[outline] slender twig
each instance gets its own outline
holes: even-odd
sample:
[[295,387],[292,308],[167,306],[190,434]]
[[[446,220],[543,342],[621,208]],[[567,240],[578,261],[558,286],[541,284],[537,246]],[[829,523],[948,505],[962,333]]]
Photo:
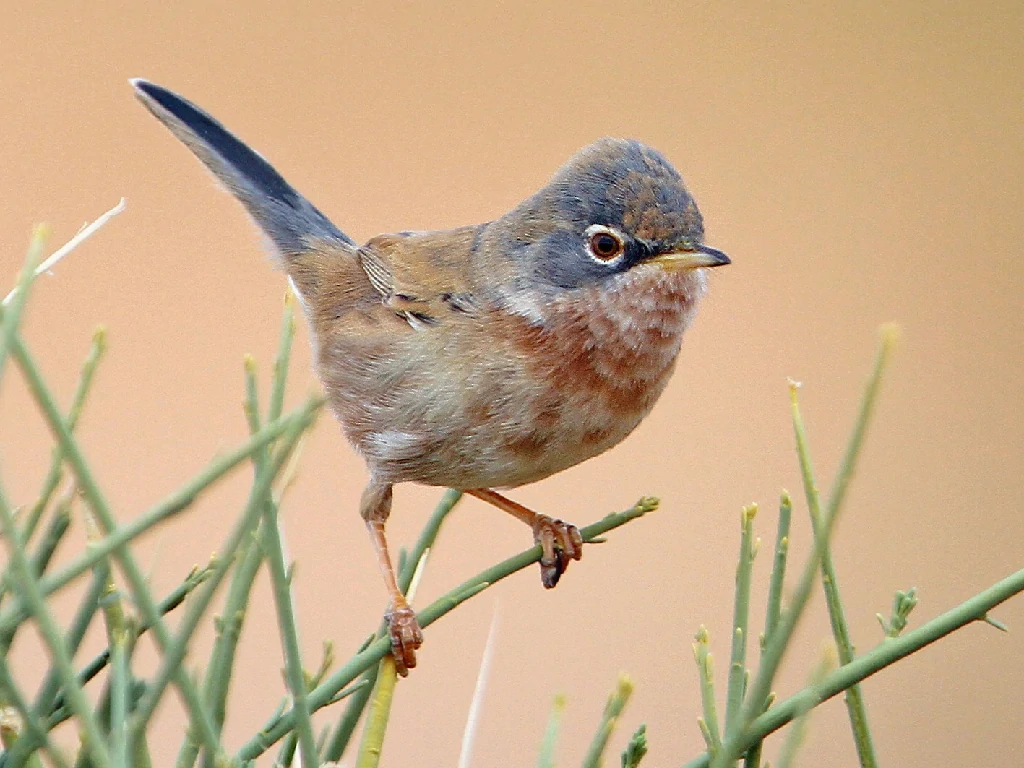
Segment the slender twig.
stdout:
[[599,768],[602,763],[602,756],[612,733],[621,715],[631,696],[633,689],[633,684],[628,676],[622,675],[617,682],[616,688],[607,700],[602,716],[602,720],[581,764],[585,768]]
[[[214,645],[212,649],[204,683],[204,697],[211,711],[216,731],[220,735],[226,715],[227,697],[236,652],[251,592],[264,555],[264,549],[258,545],[263,533],[255,532],[241,543]],[[282,411],[292,343],[296,328],[294,320],[294,300],[290,291],[286,294],[282,315],[279,346],[275,360],[271,388],[270,404],[267,417],[270,422],[278,420]],[[255,360],[247,355],[244,362],[246,396],[243,407],[251,434],[259,433],[261,425],[257,387]],[[175,768],[191,768],[197,756],[196,746],[186,739],[179,753]],[[251,455],[257,475],[261,470],[269,448],[262,448]],[[264,502],[272,507],[275,503],[269,499]]]
[[[811,556],[806,563],[788,609],[784,613],[763,654],[758,672],[745,698],[740,717],[741,726],[732,737],[725,741],[715,760],[716,768],[727,766],[750,745],[746,743],[748,726],[761,711],[768,696],[776,673],[791,637],[809,599],[814,580],[820,568],[823,554],[829,543],[840,508],[838,504],[835,508],[829,508],[821,522]],[[880,348],[861,403],[850,444],[860,446],[873,410],[874,396],[895,341],[895,333],[889,329],[883,329]],[[857,453],[848,446],[844,463],[851,473]],[[796,400],[798,385],[791,381],[790,394],[792,400]],[[841,468],[840,477],[845,472]]]
[[[50,741],[45,723],[38,716],[36,712],[30,709],[13,677],[7,663],[7,654],[0,654],[0,693],[7,704],[14,707],[18,714],[20,730],[12,746],[5,735],[4,744],[7,751],[2,754],[6,761],[3,768],[19,768],[29,760],[34,750],[41,747],[57,768],[68,768],[59,750]],[[37,766],[42,764],[37,760]]]
[[[252,589],[263,558],[263,550],[259,545],[260,532],[256,529],[240,543],[222,614],[216,624],[216,637],[207,667],[203,693],[217,732],[221,733],[226,715],[228,690],[236,652]],[[251,435],[260,432],[255,365],[254,359],[247,355],[244,364],[246,387],[244,408]],[[177,768],[191,768],[198,754],[198,746],[187,738],[182,745],[176,764]],[[267,448],[263,447],[251,455],[258,475],[261,471]],[[264,494],[262,503],[269,503]],[[250,500],[256,498],[250,491]]]
[[[741,751],[790,722],[810,705],[813,706],[837,695],[874,674],[965,626],[975,622],[983,622],[989,611],[1014,596],[1024,592],[1024,568],[1010,575],[943,614],[915,629],[895,638],[887,638],[874,648],[826,676],[817,687],[804,689],[790,697],[775,704],[766,712],[753,720],[743,734],[738,734],[736,747]],[[705,768],[710,762],[706,754],[685,764],[685,768]]]
[[566,706],[566,697],[562,694],[558,694],[554,698],[542,741],[537,764],[538,768],[555,768],[555,752],[562,719]]
[[[71,508],[74,496],[74,487],[72,486],[67,494],[59,502],[50,521],[50,524],[45,531],[31,558],[32,571],[38,578],[45,572],[58,546],[65,535],[69,531],[71,523]],[[28,541],[23,529],[23,541]]]
[[4,493],[0,489],[0,525],[10,553],[10,575],[14,578],[19,594],[36,622],[42,637],[60,674],[73,709],[85,734],[88,749],[97,768],[111,768],[111,757],[101,730],[83,690],[77,681],[70,657],[56,621],[48,607],[31,570],[21,537]]
[[[42,579],[39,586],[45,596],[59,589],[103,559],[149,529],[186,509],[202,491],[246,459],[262,446],[274,440],[296,424],[309,420],[323,402],[318,398],[311,398],[304,406],[285,417],[264,427],[261,431],[236,449],[217,458],[204,470],[178,490],[130,522],[118,526],[102,539],[90,545],[85,552],[59,571]],[[6,608],[0,615],[0,635],[25,618],[25,613],[17,603]],[[68,440],[74,439],[65,427],[64,433]],[[75,461],[85,462],[79,453]],[[100,492],[93,484],[94,495]],[[59,419],[59,414],[53,413],[54,419]],[[36,372],[37,382],[43,383]]]
[[[849,663],[854,657],[855,653],[840,593],[837,575],[830,547],[826,543],[821,546],[821,566],[822,582],[832,630],[841,664]],[[813,533],[816,537],[820,534],[823,514],[820,506],[819,493],[805,428],[797,399],[794,395],[792,399],[792,418],[800,467]],[[877,762],[862,692],[859,685],[854,685],[846,692],[845,700],[858,757],[863,768],[877,768]]]
[[[806,710],[797,715],[791,724],[777,761],[776,768],[789,768],[793,765],[797,752],[803,744],[812,708]],[[827,646],[822,652],[818,662],[810,677],[808,687],[813,688],[818,686],[824,678],[836,665],[836,652],[831,646]]]
[[[109,564],[102,560],[95,568],[93,577],[72,620],[70,629],[66,632],[65,643],[70,657],[74,657],[96,612],[99,608],[99,600],[105,588],[109,571]],[[60,705],[55,702],[60,686],[60,678],[58,670],[52,664],[35,699],[33,709],[37,716],[48,716]],[[84,685],[87,680],[80,675],[80,682]]]
[[295,336],[296,326],[294,313],[295,305],[295,296],[290,289],[285,295],[284,305],[282,314],[279,347],[275,358],[272,379],[272,384],[267,417],[269,421],[277,420],[282,412],[292,345]]
[[753,535],[753,521],[758,509],[756,503],[743,508],[741,516],[741,533],[740,552],[736,571],[731,658],[728,680],[725,728],[724,738],[731,736],[740,725],[737,721],[744,694],[746,667],[746,652],[748,636],[749,603],[751,590],[752,568],[757,546]]
[[880,329],[881,342],[872,372],[868,378],[854,425],[854,430],[845,452],[832,487],[826,507],[827,513],[833,515],[843,502],[850,481],[854,473],[857,462],[870,421],[870,417],[876,402],[882,379],[882,374],[899,340],[900,330],[897,324],[884,324]]
[[[209,577],[216,563],[216,559],[212,559],[210,564],[202,568],[193,568],[184,581],[180,584],[156,606],[162,617],[182,604],[186,597]],[[95,677],[110,662],[110,648],[104,650],[83,667],[79,673],[79,682],[83,685]],[[55,724],[60,721],[60,715],[58,711],[63,705],[63,697],[59,695],[52,705],[51,724]],[[137,635],[142,635],[152,627],[144,622],[138,626]],[[98,605],[98,600],[94,600],[94,604]]]
[[220,582],[233,560],[239,544],[248,537],[255,528],[271,485],[304,431],[312,422],[315,410],[307,421],[298,421],[284,434],[282,445],[272,461],[256,479],[244,514],[232,533],[203,588],[190,604],[175,638],[169,638],[164,650],[164,658],[159,671],[133,715],[133,730],[135,734],[141,734],[161,697],[166,684],[175,677],[184,659],[190,639]]
[[710,638],[707,629],[702,625],[696,634],[693,646],[694,657],[697,665],[699,677],[703,716],[698,719],[698,724],[707,746],[709,753],[714,756],[721,747],[721,737],[715,697],[713,656],[710,652]]
[[374,692],[372,696],[354,768],[376,768],[379,764],[383,741],[389,719],[397,678],[397,672],[393,656],[389,654],[382,658]]
[[[91,223],[84,226],[71,240],[36,266],[33,277],[37,277],[53,269],[56,264],[102,227],[112,218],[123,211],[127,202],[122,197],[119,203]],[[8,306],[16,297],[20,288],[16,287],[0,302],[0,306]]]
[[621,756],[621,764],[622,768],[637,768],[643,758],[646,754],[648,750],[646,734],[646,724],[641,724],[632,736]]
[[110,737],[113,765],[117,768],[129,768],[129,735],[127,727],[132,676],[130,664],[132,647],[134,639],[130,623],[126,616],[120,595],[111,578],[108,582],[103,602],[110,656]]
[[780,497],[779,514],[773,562],[773,567],[770,578],[765,624],[765,628],[762,644],[762,651],[771,638],[779,622],[782,611],[781,607],[789,545],[789,536],[791,521],[792,501],[788,492],[783,490]]
[[[106,330],[101,327],[94,332],[91,345],[80,371],[79,377],[66,420],[69,430],[74,432],[94,380],[96,370],[106,350]],[[23,535],[26,541],[30,539],[41,516],[60,482],[63,472],[63,454],[58,446],[54,446],[52,453],[51,463],[39,494],[28,515],[23,527]]]
[[[69,431],[52,394],[40,374],[38,367],[16,335],[12,345],[12,351],[33,395],[51,430],[55,435],[66,456],[83,496],[95,515],[103,531],[108,537],[119,529],[109,504],[94,478],[75,437]],[[151,624],[154,637],[161,651],[166,652],[171,636],[162,621],[148,587],[144,573],[127,547],[121,544],[111,552],[127,579],[134,603],[140,611],[143,620]],[[199,697],[197,687],[184,668],[179,667],[174,675],[176,685],[180,691],[192,725],[198,732],[206,750],[215,754],[222,750]]]
[[[426,552],[432,548],[444,521],[463,496],[461,492],[449,489],[444,494],[424,527],[403,567],[399,569],[398,582],[403,594],[408,593],[411,587],[417,564],[422,560]],[[340,760],[348,744],[375,685],[379,665],[372,664],[364,674],[365,687],[353,696],[340,719],[321,756],[324,761],[332,762]],[[386,623],[382,622],[375,636],[381,639],[386,631]],[[366,650],[367,643],[359,652]]]
[[[760,638],[760,648],[763,655],[779,623],[782,613],[782,598],[789,545],[789,535],[791,522],[792,502],[789,493],[783,490],[780,496],[779,512],[772,570],[770,578],[765,621],[765,629]],[[758,742],[749,749],[744,757],[744,768],[761,768],[762,743]],[[766,710],[772,696],[768,696],[770,700],[765,702]]]
[[34,228],[25,260],[15,287],[9,295],[10,303],[5,298],[4,305],[0,307],[0,380],[2,380],[5,365],[8,354],[13,348],[19,323],[35,276],[34,270],[40,259],[48,232],[48,227],[40,225]]
[[[420,626],[425,628],[470,598],[504,578],[537,562],[542,554],[539,545],[488,568],[449,592],[422,610],[417,616]],[[329,703],[336,692],[347,685],[391,651],[389,638],[379,638],[353,657],[309,694],[310,711],[315,711]],[[258,735],[242,746],[235,757],[242,762],[254,759],[294,727],[294,713],[290,711],[270,718]],[[647,496],[628,510],[610,515],[580,530],[584,542],[592,542],[603,534],[657,509],[658,501]]]
[[[316,673],[308,677],[307,688],[312,688],[319,684],[327,675],[334,663],[334,656],[333,643],[328,641],[324,643],[324,654],[319,668]],[[292,765],[298,744],[298,733],[294,730],[282,741],[282,745],[274,762],[274,766],[288,766]],[[323,748],[330,731],[329,725],[321,729],[316,746],[318,752]],[[361,687],[361,682],[340,693],[335,699],[339,700],[347,696],[356,688]]]
[[263,536],[277,615],[282,648],[285,659],[285,677],[294,702],[293,711],[296,717],[296,729],[298,733],[300,754],[304,766],[315,766],[318,762],[316,746],[307,699],[307,688],[302,665],[296,621],[291,591],[291,576],[285,558],[276,510],[269,505],[261,504],[264,509],[263,520]]

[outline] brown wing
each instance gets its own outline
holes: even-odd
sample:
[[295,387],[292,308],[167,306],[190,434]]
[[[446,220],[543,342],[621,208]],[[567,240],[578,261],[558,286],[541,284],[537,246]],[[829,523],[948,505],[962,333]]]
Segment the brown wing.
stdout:
[[470,258],[481,226],[472,226],[448,231],[383,235],[373,238],[357,251],[362,268],[384,305],[415,328],[436,324],[453,313],[473,313],[476,308]]

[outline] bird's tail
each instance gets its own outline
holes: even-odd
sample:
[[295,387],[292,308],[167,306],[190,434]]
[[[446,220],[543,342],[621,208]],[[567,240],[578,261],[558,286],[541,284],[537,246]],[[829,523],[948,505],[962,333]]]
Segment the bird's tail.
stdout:
[[131,83],[140,102],[175,134],[226,186],[242,203],[285,261],[307,250],[311,240],[326,240],[354,248],[354,242],[296,190],[262,157],[204,111],[171,91],[142,79],[132,79]]

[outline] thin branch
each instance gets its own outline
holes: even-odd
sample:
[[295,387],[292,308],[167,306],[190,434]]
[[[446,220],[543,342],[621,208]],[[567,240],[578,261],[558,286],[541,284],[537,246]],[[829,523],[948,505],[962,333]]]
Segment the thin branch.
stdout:
[[741,516],[741,533],[740,552],[736,572],[731,655],[727,689],[725,729],[725,738],[731,736],[740,726],[738,718],[745,691],[745,680],[747,675],[746,660],[746,653],[749,629],[748,624],[753,561],[756,554],[757,545],[753,532],[753,521],[758,509],[756,503],[743,508]]
[[[421,532],[404,567],[400,568],[398,579],[399,586],[404,595],[409,592],[419,563],[423,561],[425,555],[433,546],[443,523],[462,497],[462,492],[449,489],[445,493]],[[373,664],[364,672],[363,681],[367,685],[353,696],[329,739],[321,757],[326,763],[340,760],[349,742],[361,715],[372,693],[378,673],[378,665]],[[385,637],[386,623],[382,622],[375,635],[371,637],[357,653],[363,652],[375,638]]]
[[[1024,568],[1010,575],[952,609],[919,627],[895,638],[887,638],[874,648],[826,676],[819,685],[806,688],[774,705],[766,712],[753,720],[745,731],[736,738],[739,753],[779,729],[810,708],[837,695],[874,674],[973,622],[984,622],[989,611],[1014,596],[1024,592]],[[705,754],[685,764],[684,768],[708,768],[710,758]]]
[[[34,272],[34,278],[52,270],[56,265],[60,261],[107,223],[111,219],[126,208],[126,198],[121,198],[119,203],[91,223],[83,227],[72,239],[46,259],[39,263]],[[5,307],[12,303],[19,290],[17,286],[0,302],[0,306]]]
[[554,756],[562,719],[566,705],[566,697],[562,694],[558,694],[554,698],[542,741],[537,764],[538,768],[555,768],[556,762]]
[[[459,605],[500,580],[539,561],[542,549],[538,545],[487,569],[449,592],[421,611],[417,616],[421,627],[426,628]],[[310,711],[315,711],[329,703],[336,692],[347,685],[391,651],[389,638],[379,638],[355,656],[309,694]],[[242,762],[254,759],[294,728],[295,713],[290,711],[271,718],[256,736],[244,745],[236,755],[236,759]],[[610,515],[580,530],[584,542],[592,542],[603,534],[645,515],[657,508],[657,500],[646,496],[630,509]]]
[[0,525],[10,553],[11,568],[10,573],[18,587],[18,592],[27,604],[28,609],[38,625],[40,633],[62,678],[72,707],[87,738],[87,747],[97,768],[111,768],[111,757],[101,730],[83,690],[78,683],[63,637],[31,571],[28,559],[10,507],[4,494],[0,490]]
[[618,681],[616,688],[607,700],[600,725],[581,764],[585,768],[600,768],[602,757],[612,733],[633,692],[633,683],[627,675],[621,675]]

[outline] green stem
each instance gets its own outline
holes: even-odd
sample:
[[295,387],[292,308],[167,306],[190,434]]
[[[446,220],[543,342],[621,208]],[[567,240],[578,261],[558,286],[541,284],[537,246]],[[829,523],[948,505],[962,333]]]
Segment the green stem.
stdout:
[[275,421],[282,412],[285,393],[285,389],[292,345],[295,333],[294,306],[294,294],[289,290],[286,295],[282,314],[280,340],[277,355],[275,359],[270,400],[268,410],[268,421]]
[[[204,697],[211,714],[217,734],[221,733],[226,715],[228,691],[236,652],[251,593],[263,556],[263,549],[258,545],[261,534],[258,529],[240,543],[236,562],[221,617],[216,626],[216,637],[207,668],[204,686]],[[257,391],[255,360],[247,354],[244,362],[246,395],[243,407],[251,435],[261,430]],[[198,745],[187,738],[182,745],[176,764],[177,768],[191,768],[198,754]],[[257,478],[262,471],[268,449],[264,447],[251,454]],[[250,500],[256,497],[250,491]],[[265,493],[260,496],[265,500]]]
[[[97,367],[106,349],[106,330],[101,327],[94,332],[91,346],[81,369],[66,420],[69,430],[73,432],[76,427],[92,384]],[[63,475],[63,454],[58,446],[53,449],[51,463],[39,495],[31,510],[23,527],[23,536],[27,542],[32,536],[38,521],[49,502]]]
[[[186,509],[202,491],[246,459],[261,447],[274,440],[296,424],[310,420],[321,404],[321,399],[310,399],[305,406],[288,416],[270,424],[236,449],[217,458],[204,470],[178,490],[131,522],[113,528],[104,538],[90,544],[85,553],[76,558],[61,570],[42,579],[40,587],[46,596],[61,588],[113,552],[124,550],[125,544],[156,525]],[[26,617],[20,605],[14,604],[0,613],[0,636]],[[105,505],[106,503],[89,474],[90,490],[82,489],[87,500],[94,499]],[[79,452],[74,460],[87,472],[83,458]],[[62,425],[64,438],[70,441],[72,437],[66,426]],[[42,386],[37,369],[33,378]],[[59,414],[53,412],[52,417],[59,420]],[[26,357],[25,362],[31,365],[31,360]],[[44,389],[39,394],[48,394]]]
[[[249,579],[245,592],[246,604],[255,573],[261,560],[270,553],[268,559],[286,662],[286,676],[298,710],[300,747],[304,765],[317,765],[317,760],[308,708],[305,704],[306,689],[298,646],[297,631],[291,600],[290,579],[286,576],[278,520],[278,507],[268,492],[264,501],[263,523],[259,536],[253,538],[254,547],[245,554],[254,561],[245,571],[245,577]],[[294,295],[290,289],[285,295],[278,350],[274,363],[267,419],[274,422],[282,413],[292,346],[296,328],[294,313]],[[246,394],[245,409],[250,429],[254,433],[259,430],[260,423],[254,363],[250,356],[245,362],[246,376]],[[268,448],[252,454],[256,474],[260,473],[268,460]],[[262,540],[264,547],[255,546],[256,540]]]
[[724,768],[732,763],[747,747],[744,742],[749,731],[749,725],[759,713],[771,691],[771,687],[776,673],[792,636],[810,597],[815,579],[820,567],[822,547],[829,541],[834,526],[835,518],[830,518],[823,524],[821,535],[816,538],[812,553],[805,566],[793,595],[789,608],[785,611],[771,640],[765,648],[758,671],[749,689],[740,714],[739,726],[731,737],[725,741],[714,762],[715,768]]
[[832,487],[826,508],[831,515],[840,507],[855,469],[860,452],[875,405],[882,380],[882,375],[898,342],[899,328],[894,324],[885,324],[880,329],[881,342],[872,371],[867,381],[855,422],[854,431],[849,442]]
[[599,768],[602,763],[602,757],[612,733],[633,692],[633,684],[628,676],[622,675],[619,679],[615,690],[610,696],[606,704],[600,725],[581,764],[583,768]]
[[[462,491],[447,489],[420,534],[404,567],[400,569],[398,576],[399,587],[404,595],[409,590],[417,565],[425,554],[434,544],[444,521],[462,497]],[[321,759],[327,762],[335,762],[340,760],[350,740],[359,719],[369,699],[376,681],[379,665],[371,665],[364,674],[365,687],[359,691],[352,697],[327,744]],[[379,638],[384,636],[386,629],[386,623],[382,622],[375,636]]]
[[[31,565],[34,573],[38,579],[45,573],[58,546],[70,527],[71,521],[71,495],[61,501],[54,513],[49,525],[31,558]],[[28,541],[23,532],[23,541]]]
[[752,567],[755,554],[755,545],[753,531],[753,520],[757,511],[757,505],[753,504],[743,509],[741,517],[741,536],[740,553],[736,571],[731,658],[728,681],[725,727],[725,737],[732,735],[740,725],[737,720],[743,700],[746,672],[746,654],[749,618],[749,604],[751,587]]
[[19,275],[11,302],[6,306],[0,305],[0,380],[1,382],[7,357],[14,345],[19,324],[35,275],[35,267],[40,261],[48,232],[48,228],[43,225],[37,225],[34,229],[22,270]]
[[129,735],[126,727],[130,704],[129,702],[131,682],[129,639],[127,634],[122,633],[113,639],[111,646],[111,676],[110,680],[111,698],[111,740],[114,764],[118,768],[129,768],[130,764]]
[[792,501],[788,492],[783,490],[780,498],[779,515],[773,562],[773,568],[770,579],[762,651],[771,638],[779,622],[782,612],[781,605],[788,554],[792,507]]
[[54,664],[59,671],[73,709],[79,720],[87,741],[87,747],[97,768],[111,768],[111,760],[102,732],[82,687],[78,684],[71,660],[56,621],[46,604],[38,583],[31,571],[23,543],[5,494],[0,489],[0,525],[10,553],[10,573],[17,587],[18,593],[36,622],[40,633],[49,650]]
[[714,755],[721,747],[721,734],[718,717],[715,697],[713,656],[710,652],[710,640],[708,630],[702,624],[695,636],[696,641],[693,645],[694,656],[697,664],[699,677],[703,716],[698,723],[703,734],[710,754]]
[[[780,497],[779,514],[773,561],[773,567],[770,579],[765,622],[765,630],[761,637],[760,648],[763,655],[779,623],[782,613],[781,605],[788,554],[792,507],[792,503],[789,493],[783,489]],[[762,743],[758,742],[744,755],[744,768],[761,768]],[[765,710],[769,702],[765,701]]]
[[[79,489],[95,515],[103,531],[108,537],[119,529],[108,502],[98,486],[75,438],[68,429],[52,395],[41,376],[38,367],[19,338],[15,335],[12,345],[12,352],[51,430],[56,437],[76,478]],[[120,566],[129,584],[135,604],[141,612],[143,620],[150,623],[160,651],[165,653],[170,642],[170,635],[158,612],[144,574],[127,547],[121,544],[112,551],[113,556]],[[221,747],[200,699],[195,684],[184,669],[179,667],[174,676],[175,682],[180,692],[193,727],[198,730],[205,748],[212,754],[221,753]]]
[[294,704],[301,759],[304,766],[314,766],[319,763],[307,699],[308,693],[304,677],[295,616],[291,595],[291,577],[286,566],[278,519],[270,504],[264,504],[263,539],[267,548],[267,556],[285,662],[285,674]]
[[389,653],[380,660],[377,681],[364,728],[364,732],[354,768],[377,768],[381,756],[383,740],[385,735],[397,680],[397,672],[393,657]]
[[[226,715],[228,690],[236,652],[250,597],[264,554],[259,542],[263,534],[258,531],[241,543],[237,563],[233,573],[214,645],[212,649],[204,683],[204,697],[211,712],[217,734],[221,733]],[[273,422],[279,420],[283,407],[290,354],[295,328],[292,294],[288,291],[285,298],[278,351],[275,359],[267,421]],[[251,434],[259,433],[261,426],[257,389],[255,360],[247,354],[244,362],[246,395],[243,406]],[[186,738],[180,749],[176,768],[192,768],[197,756],[196,745]],[[255,472],[259,473],[269,450],[264,448],[252,453]]]
[[[310,413],[310,421],[297,421],[284,436],[283,442],[274,459],[256,479],[244,514],[232,533],[203,588],[189,605],[176,636],[164,647],[164,658],[159,671],[133,716],[133,732],[140,736],[156,707],[167,684],[180,671],[190,640],[224,575],[230,567],[238,547],[255,529],[274,478],[285,464],[301,435],[311,422],[314,413]],[[202,710],[208,714],[206,707]]]
[[[110,701],[110,738],[113,763],[116,768],[129,768],[129,735],[126,727],[130,706],[130,692],[132,684],[132,675],[130,665],[132,646],[134,641],[132,627],[125,614],[122,598],[108,568],[107,580],[104,592],[100,599],[104,615],[110,659],[109,695]],[[95,533],[95,526],[87,517],[87,530]]]
[[[542,554],[538,545],[489,568],[449,592],[421,611],[417,617],[421,627],[427,627],[465,601],[502,579],[537,562]],[[347,685],[390,652],[390,640],[380,637],[355,656],[309,693],[310,711],[315,711],[329,703],[336,692]],[[294,728],[295,714],[290,711],[273,717],[254,738],[241,747],[235,758],[241,762],[253,760]],[[646,497],[628,510],[610,515],[580,530],[584,542],[590,542],[604,534],[656,509],[658,504],[657,499]]]
[[[157,605],[157,609],[162,617],[182,604],[185,598],[209,576],[212,571],[213,565],[209,565],[201,569],[194,567],[187,578]],[[103,651],[86,664],[79,673],[79,682],[83,685],[95,677],[110,662],[110,648]],[[58,696],[51,706],[50,721],[52,725],[61,721],[59,711],[63,706],[63,696]],[[138,628],[137,635],[142,635],[150,629],[149,624],[143,623]],[[77,644],[71,645],[69,640],[69,647],[73,650],[77,648]],[[93,613],[97,603],[94,597]],[[82,641],[79,636],[78,642]]]
[[[736,748],[741,751],[792,721],[796,717],[810,708],[837,695],[874,674],[973,622],[984,621],[987,613],[1010,598],[1024,591],[1024,569],[1012,574],[952,609],[919,627],[896,638],[887,638],[874,648],[826,676],[819,685],[806,688],[771,707],[767,712],[752,720],[748,728],[736,738]],[[685,764],[684,768],[706,768],[711,762],[706,754]]]
[[555,752],[562,719],[566,705],[566,699],[564,695],[560,694],[555,696],[552,705],[538,757],[537,768],[555,768]]
[[[109,572],[109,566],[105,561],[96,566],[94,576],[81,601],[65,638],[65,643],[70,657],[74,657],[99,606],[99,600],[105,588]],[[33,710],[39,717],[49,716],[56,707],[55,699],[60,687],[60,677],[55,667],[51,666],[40,688],[34,703]]]
[[[823,543],[821,554],[821,566],[822,582],[832,630],[841,664],[846,664],[853,660],[855,653],[840,594],[837,575],[830,547]],[[820,505],[819,494],[805,428],[797,398],[792,398],[792,418],[801,472],[813,533],[816,537],[820,535],[823,514]],[[877,768],[877,758],[875,753],[862,692],[859,685],[854,685],[846,693],[845,702],[858,755],[862,768]],[[850,461],[855,460],[855,453]]]
[[[776,768],[790,768],[794,763],[797,752],[804,742],[811,709],[809,708],[797,715],[792,723],[777,760]],[[816,688],[828,672],[836,666],[836,657],[831,648],[827,648],[823,653],[809,681],[809,688]]]
[[[51,742],[45,725],[36,712],[30,709],[21,694],[7,664],[7,654],[0,654],[0,698],[15,708],[20,715],[23,730],[13,745],[4,743],[7,750],[1,754],[6,759],[5,768],[19,768],[31,758],[35,750],[41,747],[57,768],[68,768],[60,752]],[[35,762],[41,766],[37,758]]]
[[[762,655],[761,664],[741,710],[740,728],[724,744],[715,761],[716,768],[725,768],[746,748],[738,746],[746,737],[747,727],[761,712],[790,639],[809,599],[815,578],[821,566],[822,558],[828,547],[841,508],[838,504],[828,508],[815,539],[812,554],[805,565],[789,608],[783,615],[776,630]],[[874,397],[895,341],[895,332],[887,327],[882,332],[881,347],[862,399],[862,403],[845,456],[844,468],[839,471],[841,476],[850,476],[873,409]],[[791,381],[790,388],[791,401],[796,402],[798,385]]]

